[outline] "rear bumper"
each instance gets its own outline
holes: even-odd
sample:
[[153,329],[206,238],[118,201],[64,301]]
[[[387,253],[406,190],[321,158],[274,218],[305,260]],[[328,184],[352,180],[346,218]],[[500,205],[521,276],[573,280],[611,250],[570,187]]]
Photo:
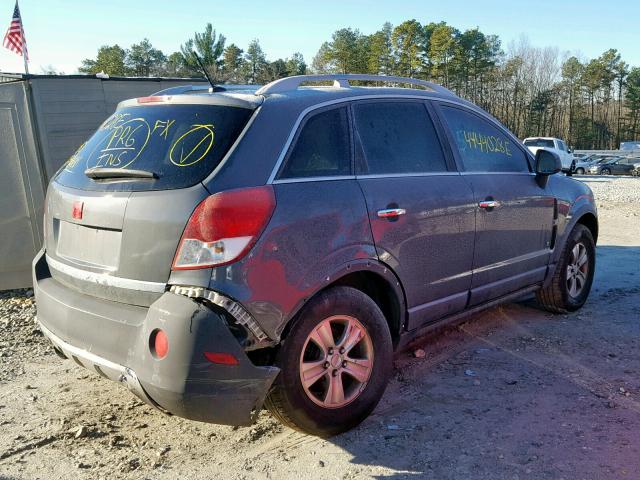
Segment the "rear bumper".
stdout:
[[[202,304],[183,296],[167,292],[148,308],[129,305],[88,296],[60,283],[49,275],[45,257],[41,251],[34,261],[34,288],[36,297],[38,320],[45,335],[63,355],[106,378],[123,383],[143,401],[166,412],[194,420],[232,425],[248,425],[254,420],[279,369],[272,367],[256,367],[249,359],[226,325],[223,317]],[[157,328],[163,329],[169,340],[169,351],[161,361],[153,357],[149,348],[150,334]],[[204,356],[204,352],[221,352],[233,354],[239,361],[239,365],[220,365],[209,362]]]

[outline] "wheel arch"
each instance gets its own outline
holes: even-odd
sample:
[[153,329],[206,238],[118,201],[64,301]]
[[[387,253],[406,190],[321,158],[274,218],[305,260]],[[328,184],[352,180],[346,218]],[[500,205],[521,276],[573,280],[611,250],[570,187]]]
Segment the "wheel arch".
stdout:
[[599,230],[598,221],[595,215],[591,212],[587,212],[580,216],[576,222],[576,224],[581,224],[588,228],[593,236],[594,241],[597,245],[598,234]]
[[388,323],[394,347],[398,345],[400,337],[406,323],[407,308],[404,290],[398,277],[389,267],[375,260],[356,260],[341,266],[333,275],[326,277],[324,285],[314,291],[305,301],[290,317],[281,334],[281,339],[285,338],[295,322],[296,317],[306,303],[311,299],[328,289],[337,286],[348,286],[361,291],[370,297],[378,305]]

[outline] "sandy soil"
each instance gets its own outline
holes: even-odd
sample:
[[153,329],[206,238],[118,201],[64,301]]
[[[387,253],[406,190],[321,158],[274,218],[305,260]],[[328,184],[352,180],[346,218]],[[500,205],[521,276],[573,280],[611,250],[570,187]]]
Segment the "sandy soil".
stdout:
[[[168,478],[281,479],[422,478],[445,479],[640,479],[640,179],[589,179],[599,203],[601,227],[595,284],[586,307],[574,314],[554,316],[540,310],[529,300],[491,309],[462,325],[422,340],[425,359],[402,353],[396,361],[396,374],[376,412],[356,430],[325,441],[283,428],[265,412],[254,427],[236,428],[191,422],[167,416],[140,403],[122,388],[51,354],[33,323],[34,305],[27,292],[13,292],[0,297],[0,479]],[[623,201],[615,201],[621,191],[627,195]]]

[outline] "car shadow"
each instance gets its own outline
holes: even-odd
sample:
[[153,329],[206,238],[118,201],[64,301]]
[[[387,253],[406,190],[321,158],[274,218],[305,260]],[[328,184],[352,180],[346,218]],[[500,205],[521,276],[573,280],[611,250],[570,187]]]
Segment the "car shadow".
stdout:
[[425,358],[415,358],[411,351],[400,354],[395,363],[394,378],[375,412],[354,430],[330,439],[330,443],[352,456],[351,462],[363,476],[388,479],[421,478],[447,479],[452,478],[609,478],[615,472],[640,472],[640,404],[620,392],[620,385],[633,385],[640,389],[635,372],[640,371],[636,340],[640,332],[640,247],[598,246],[595,280],[588,302],[581,310],[563,315],[553,315],[539,308],[532,297],[491,309],[470,318],[465,324],[443,330],[422,339],[412,348],[425,350]]

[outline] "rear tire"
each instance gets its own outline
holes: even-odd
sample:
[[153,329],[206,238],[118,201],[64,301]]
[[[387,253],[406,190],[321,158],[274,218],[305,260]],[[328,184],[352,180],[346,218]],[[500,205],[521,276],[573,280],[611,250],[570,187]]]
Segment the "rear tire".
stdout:
[[391,337],[386,319],[377,305],[369,296],[354,288],[341,286],[330,288],[312,299],[295,318],[292,328],[282,343],[276,358],[276,364],[281,370],[265,402],[265,406],[282,423],[296,430],[323,437],[328,437],[348,430],[358,425],[373,411],[383,394],[391,374],[393,349]]
[[581,224],[577,224],[570,233],[565,244],[552,279],[548,286],[536,292],[538,303],[547,310],[556,313],[564,313],[574,311],[582,307],[586,301],[592,285],[595,268],[595,243],[589,229]]

